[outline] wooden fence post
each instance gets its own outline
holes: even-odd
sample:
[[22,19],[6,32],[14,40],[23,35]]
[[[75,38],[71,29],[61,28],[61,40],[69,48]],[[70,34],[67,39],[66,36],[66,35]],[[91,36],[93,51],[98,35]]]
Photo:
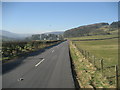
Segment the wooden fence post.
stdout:
[[82,51],[82,56],[83,54],[83,49]]
[[89,58],[89,51],[88,53],[88,60]]
[[116,86],[117,90],[118,90],[119,87],[117,86],[119,85],[118,82],[118,66],[116,64],[115,67],[116,77],[115,75],[116,79],[115,82],[116,80]]
[[86,51],[85,49],[85,56],[84,54],[85,58],[85,60],[87,56]]
[[100,61],[101,71],[103,77],[103,59],[101,59]]
[[95,56],[93,54],[93,63],[95,67]]
[[75,46],[77,45],[75,44],[74,44]]
[[85,51],[83,49],[83,55],[85,58]]

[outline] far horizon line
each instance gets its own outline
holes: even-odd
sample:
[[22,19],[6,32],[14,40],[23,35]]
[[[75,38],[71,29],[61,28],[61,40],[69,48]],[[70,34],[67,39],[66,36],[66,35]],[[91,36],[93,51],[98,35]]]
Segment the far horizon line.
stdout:
[[52,31],[39,32],[33,33],[23,33],[15,32],[7,30],[0,30],[3,31],[7,31],[12,33],[21,34],[41,34],[53,32],[64,32],[71,29],[79,27],[84,26],[95,24],[104,23],[108,23],[109,25],[113,23],[114,22],[119,22],[119,20],[114,20],[116,21],[106,22],[101,22],[103,21],[94,23],[79,25],[79,26],[72,27],[68,29],[64,30]]
[[5,31],[12,33],[19,34],[42,34],[54,32],[63,32],[67,30],[62,31],[58,30],[60,31],[48,31],[44,32],[32,33],[23,33],[15,32],[7,30],[0,30],[0,32]]

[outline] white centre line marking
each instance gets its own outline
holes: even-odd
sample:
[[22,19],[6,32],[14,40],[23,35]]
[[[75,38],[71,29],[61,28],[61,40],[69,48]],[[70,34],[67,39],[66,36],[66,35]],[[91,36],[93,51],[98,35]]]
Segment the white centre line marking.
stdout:
[[52,50],[52,54],[54,51],[55,50]]
[[45,59],[42,59],[40,62],[35,65],[35,67],[36,67],[42,63]]

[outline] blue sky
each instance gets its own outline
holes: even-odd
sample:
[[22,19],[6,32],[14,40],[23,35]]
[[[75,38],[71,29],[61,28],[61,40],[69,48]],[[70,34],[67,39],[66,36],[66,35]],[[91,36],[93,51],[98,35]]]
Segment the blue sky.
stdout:
[[17,33],[35,33],[33,34],[39,33],[51,31],[63,31],[76,27],[84,25],[97,23],[104,22],[112,23],[113,21],[117,21],[118,19],[118,3],[116,2],[15,2],[3,2],[2,5],[2,29],[5,30]]

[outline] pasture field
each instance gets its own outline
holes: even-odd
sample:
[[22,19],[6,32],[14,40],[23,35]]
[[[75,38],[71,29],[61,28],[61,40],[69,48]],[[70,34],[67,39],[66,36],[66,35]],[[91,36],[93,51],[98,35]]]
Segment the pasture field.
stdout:
[[77,46],[77,47],[87,51],[91,53],[90,54],[94,55],[95,57],[99,59],[103,58],[104,60],[104,64],[105,66],[109,66],[116,65],[118,62],[118,38],[114,38],[114,39],[98,40],[90,41],[73,41],[73,44],[74,42]]
[[89,36],[77,37],[69,38],[67,39],[74,40],[79,40],[92,39],[100,39],[109,38],[118,37],[118,34],[114,34],[112,35],[101,35]]
[[[84,51],[89,52],[89,58],[88,58],[91,63],[92,61],[92,64],[98,67],[101,67],[101,63],[100,62],[103,58],[103,69],[104,67],[103,74],[103,78],[104,76],[108,78],[110,79],[108,79],[108,81],[111,86],[112,84],[114,88],[116,86],[116,82],[115,80],[117,79],[113,78],[109,78],[109,77],[115,76],[116,75],[115,72],[116,74],[115,69],[116,68],[111,66],[114,66],[118,64],[118,38],[112,38],[112,37],[116,37],[119,35],[97,35],[95,36],[88,36],[82,37],[72,38],[68,39],[71,40],[74,45],[76,45],[77,48]],[[101,75],[101,71],[97,70],[94,71],[99,74],[97,76],[94,76],[94,80],[95,79],[98,81],[100,77],[99,76],[100,73]],[[87,65],[86,61],[84,59],[83,63],[86,63],[82,66],[84,67],[88,66]],[[105,40],[87,40],[89,39],[103,39]],[[79,57],[78,60],[83,60],[82,57]],[[83,41],[74,41],[76,40],[85,40]],[[74,61],[75,58],[74,58],[76,55],[76,53],[74,57],[72,57]],[[76,71],[78,72],[79,70],[79,72],[82,71],[80,69]],[[113,39],[104,39],[105,38],[111,38]],[[105,83],[104,85],[101,86],[106,87]],[[78,63],[78,65],[81,65],[81,63]],[[94,55],[95,59],[92,58]],[[77,63],[76,60],[73,62]],[[78,54],[80,55],[81,53],[79,52]],[[79,66],[75,65],[77,69],[77,67]],[[111,67],[107,69],[106,67]],[[95,61],[95,65],[94,63],[93,61]],[[100,84],[101,83],[97,84],[100,85]],[[108,87],[110,87],[109,84]],[[81,66],[80,68],[82,68]],[[79,77],[81,77],[80,75]],[[85,41],[86,40],[88,41]],[[92,75],[91,76],[92,78]]]
[[70,42],[70,51],[72,59],[72,62],[75,68],[73,69],[75,70],[77,75],[76,74],[77,82],[78,80],[80,86],[82,87],[80,88],[93,88],[91,87],[98,88],[113,88],[117,87],[115,85],[115,80],[112,81],[112,83],[103,76],[102,75],[101,71],[97,70],[92,63],[90,63],[88,59],[85,59],[83,55],[81,55],[83,54],[79,52],[78,48],[76,48],[74,44]]

